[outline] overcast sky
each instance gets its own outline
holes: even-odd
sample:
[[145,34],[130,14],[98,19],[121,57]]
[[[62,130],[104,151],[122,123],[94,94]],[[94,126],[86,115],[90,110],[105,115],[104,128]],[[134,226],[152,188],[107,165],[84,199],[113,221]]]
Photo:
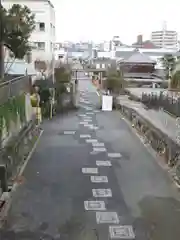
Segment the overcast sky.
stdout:
[[125,43],[131,43],[135,41],[138,34],[143,34],[145,39],[149,39],[151,30],[158,30],[162,29],[163,21],[166,21],[168,29],[180,31],[179,13],[180,1],[178,0],[151,0],[147,1],[143,0],[51,0],[55,7],[56,13],[56,31],[57,41],[68,40],[93,40],[97,41],[102,40],[109,40],[116,35],[120,36],[121,41]]

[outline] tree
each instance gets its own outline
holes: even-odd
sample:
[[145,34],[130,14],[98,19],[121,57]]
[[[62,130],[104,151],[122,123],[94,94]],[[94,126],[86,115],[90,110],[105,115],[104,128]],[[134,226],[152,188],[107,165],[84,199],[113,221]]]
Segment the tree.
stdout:
[[180,71],[176,71],[172,76],[171,81],[171,88],[174,89],[180,89]]
[[5,8],[2,9],[4,26],[3,25],[4,30],[3,37],[3,43],[12,53],[14,57],[14,58],[23,59],[26,54],[31,50],[31,48],[29,44],[29,38],[32,32],[35,28],[35,25],[34,14],[31,13],[30,9],[26,6],[22,6],[18,4],[14,4],[9,10],[3,9]]
[[57,111],[62,108],[63,94],[67,93],[67,85],[71,84],[70,83],[71,78],[71,72],[68,65],[66,66],[64,65],[59,68],[55,68],[55,77],[56,81],[55,88],[55,97],[57,104]]
[[118,71],[114,69],[110,69],[107,74],[107,77],[105,81],[105,88],[108,90],[112,93],[119,93],[124,87],[124,81],[123,76],[121,71]]
[[173,55],[169,54],[167,54],[159,60],[161,61],[163,68],[164,66],[165,72],[165,74],[167,79],[171,79],[172,73],[174,71],[176,64],[176,59]]

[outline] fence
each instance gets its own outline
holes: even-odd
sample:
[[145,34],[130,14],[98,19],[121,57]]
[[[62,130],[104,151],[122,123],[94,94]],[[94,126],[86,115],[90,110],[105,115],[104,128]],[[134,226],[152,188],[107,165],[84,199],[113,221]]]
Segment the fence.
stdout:
[[20,92],[28,92],[30,87],[30,83],[29,78],[28,76],[19,76],[21,77],[12,78],[14,79],[4,82],[0,83],[0,104],[2,104],[7,101],[8,98],[19,95]]
[[158,94],[154,94],[152,93],[150,94],[142,94],[142,102],[147,106],[151,108],[163,108],[163,109],[177,117],[180,117],[180,97],[175,97],[166,95],[162,93]]

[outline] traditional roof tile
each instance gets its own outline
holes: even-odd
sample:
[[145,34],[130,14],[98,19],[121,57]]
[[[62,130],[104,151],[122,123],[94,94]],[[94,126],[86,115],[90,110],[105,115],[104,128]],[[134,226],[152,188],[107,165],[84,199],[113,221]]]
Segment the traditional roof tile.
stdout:
[[137,52],[135,53],[128,58],[129,59],[123,60],[123,62],[128,63],[149,63],[154,64],[157,62],[151,59],[151,58],[144,54],[139,52]]

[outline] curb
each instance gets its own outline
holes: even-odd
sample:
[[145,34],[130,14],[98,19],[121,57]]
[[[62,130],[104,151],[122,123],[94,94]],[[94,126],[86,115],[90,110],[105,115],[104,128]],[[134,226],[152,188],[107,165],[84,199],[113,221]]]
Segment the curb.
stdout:
[[[0,199],[0,203],[4,204],[3,205],[1,209],[0,216],[0,229],[6,221],[6,217],[10,208],[12,200],[13,193],[15,192],[19,185],[17,182],[15,183],[14,183],[12,187],[10,192],[4,192],[1,197]],[[20,177],[23,173],[26,167],[34,152],[44,131],[42,130],[41,130],[39,135],[33,147],[27,157],[25,161],[21,167],[21,168],[17,176],[18,177]]]
[[[44,131],[45,130],[41,130],[39,135],[35,143],[34,144],[34,145],[27,157],[25,161],[21,167],[21,170],[19,172],[18,177],[22,175],[27,165],[35,150]],[[14,192],[18,186],[18,183],[14,183],[12,187],[11,192]]]

